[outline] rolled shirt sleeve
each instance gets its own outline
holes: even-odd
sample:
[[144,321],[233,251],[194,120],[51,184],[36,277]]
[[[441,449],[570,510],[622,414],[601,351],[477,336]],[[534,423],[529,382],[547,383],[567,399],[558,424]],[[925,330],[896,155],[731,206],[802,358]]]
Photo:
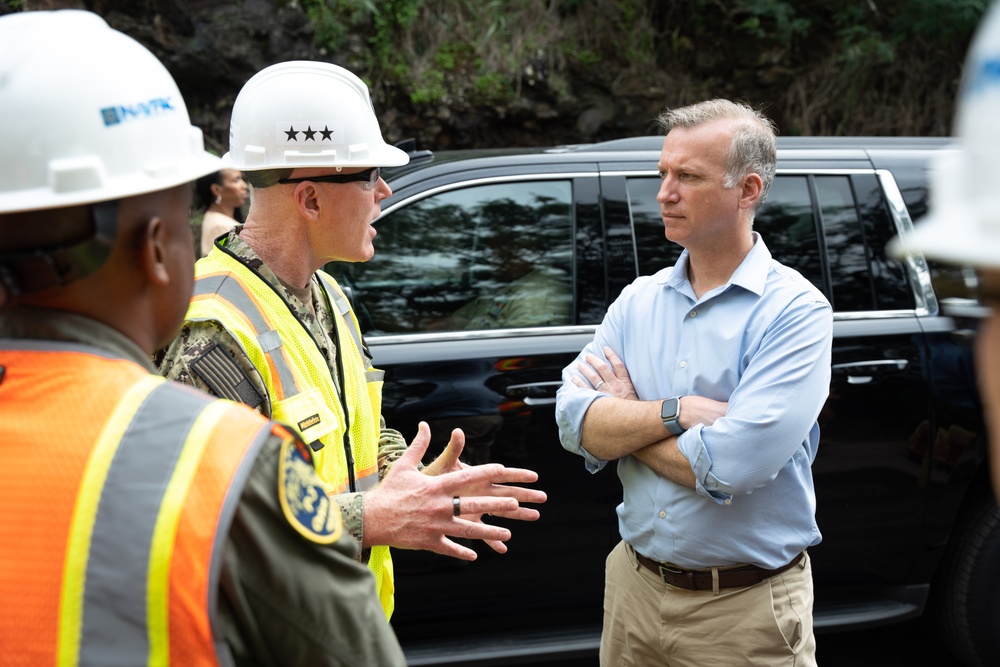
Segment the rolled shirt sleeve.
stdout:
[[583,377],[577,366],[583,362],[585,355],[592,354],[606,361],[603,349],[607,346],[620,351],[621,345],[617,332],[621,330],[615,324],[619,314],[615,303],[609,311],[594,338],[562,372],[562,384],[556,394],[556,419],[563,448],[584,458],[586,469],[592,473],[600,472],[609,462],[596,457],[582,447],[582,429],[585,415],[593,402],[606,394],[589,387],[579,387],[571,380],[574,376]]
[[695,426],[678,439],[679,449],[692,464],[698,493],[721,503],[731,502],[733,496],[750,494],[754,490],[772,482],[796,451],[807,445],[810,465],[815,455],[815,445],[818,441],[817,418],[828,394],[830,379],[832,312],[827,303],[805,294],[786,308],[768,329],[759,347],[750,360],[729,400],[727,414],[709,427]]

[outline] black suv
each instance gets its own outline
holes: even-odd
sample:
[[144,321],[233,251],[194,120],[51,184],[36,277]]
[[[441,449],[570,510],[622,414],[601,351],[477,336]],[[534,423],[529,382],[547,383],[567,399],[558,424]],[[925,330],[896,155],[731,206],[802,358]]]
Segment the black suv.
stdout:
[[[615,510],[622,493],[613,465],[593,476],[559,444],[553,409],[561,371],[592,337],[608,306],[628,282],[673,263],[682,249],[665,240],[657,202],[660,137],[641,137],[598,144],[541,149],[443,153],[413,152],[411,164],[385,174],[395,194],[383,204],[373,262],[328,266],[350,293],[376,364],[385,370],[384,413],[388,423],[412,439],[419,419],[430,422],[438,448],[455,425],[466,429],[469,460],[533,468],[550,497],[537,524],[513,522],[509,553],[502,556],[477,543],[478,561],[470,564],[426,553],[395,551],[397,608],[392,623],[412,664],[499,664],[596,653],[600,631],[605,557],[619,538]],[[822,543],[812,550],[816,588],[816,632],[859,628],[909,619],[933,607],[956,655],[969,664],[1000,664],[1000,640],[995,630],[1000,604],[1000,525],[985,466],[985,434],[969,345],[975,322],[950,315],[941,302],[964,295],[968,276],[914,259],[903,263],[885,255],[885,244],[927,210],[927,160],[949,146],[945,139],[781,138],[776,181],[754,224],[776,259],[800,272],[827,295],[835,311],[831,392],[820,419],[822,440],[814,467]],[[516,304],[509,285],[525,272],[545,275],[544,288]]]

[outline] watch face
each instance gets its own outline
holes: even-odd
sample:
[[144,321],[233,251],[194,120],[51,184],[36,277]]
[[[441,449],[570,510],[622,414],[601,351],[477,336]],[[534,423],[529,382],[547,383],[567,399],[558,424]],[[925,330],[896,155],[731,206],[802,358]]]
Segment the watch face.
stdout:
[[671,398],[663,401],[661,405],[661,420],[666,421],[675,420],[678,415],[679,399],[675,398]]

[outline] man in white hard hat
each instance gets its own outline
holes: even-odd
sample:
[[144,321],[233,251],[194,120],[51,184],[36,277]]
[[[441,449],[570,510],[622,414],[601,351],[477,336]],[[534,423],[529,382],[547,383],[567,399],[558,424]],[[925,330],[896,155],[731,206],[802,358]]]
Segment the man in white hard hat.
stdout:
[[[194,179],[221,168],[219,160],[205,152],[200,131],[191,126],[182,96],[167,70],[148,50],[86,11],[11,13],[0,21],[0,379],[0,663],[31,665],[80,664],[103,665],[404,665],[406,660],[391,630],[384,623],[370,575],[355,559],[357,548],[326,495],[330,490],[313,471],[311,449],[289,430],[237,403],[216,399],[154,374],[149,355],[175,336],[192,291],[194,256],[188,221]],[[416,467],[420,447],[397,465]],[[451,480],[468,487],[468,475]]]
[[[374,368],[350,305],[334,279],[318,269],[333,260],[363,262],[373,258],[374,220],[390,190],[379,169],[406,164],[408,155],[383,141],[366,84],[346,69],[327,63],[293,61],[267,67],[249,80],[236,98],[231,120],[229,163],[244,173],[254,189],[246,222],[216,242],[211,252],[197,263],[195,293],[181,334],[164,354],[159,368],[167,376],[220,396],[242,401],[265,415],[293,426],[312,447],[320,475],[335,488],[347,531],[355,538],[372,573],[387,618],[393,610],[393,575],[388,547],[424,549],[471,561],[477,553],[448,537],[482,539],[502,554],[510,531],[480,521],[485,509],[466,498],[484,492],[522,502],[544,502],[543,491],[502,484],[536,481],[535,472],[492,464],[467,468],[458,459],[465,441],[459,429],[441,456],[415,476],[397,460],[408,448],[400,433],[387,427],[381,414],[382,372]],[[492,486],[461,488],[442,483],[444,471],[488,473]],[[536,520],[538,511],[518,506],[517,510],[493,514],[515,519]],[[417,439],[429,437],[428,427],[422,424]]]
[[894,240],[891,249],[895,254],[920,253],[930,258],[977,268],[980,300],[990,308],[990,315],[979,327],[976,345],[978,380],[990,437],[991,473],[995,493],[1000,497],[1000,316],[1000,189],[997,184],[1000,177],[1000,15],[1000,5],[994,5],[984,18],[973,41],[965,64],[963,85],[958,102],[955,128],[960,149],[943,157],[934,168],[931,180],[931,209],[929,215],[916,226],[916,230]]

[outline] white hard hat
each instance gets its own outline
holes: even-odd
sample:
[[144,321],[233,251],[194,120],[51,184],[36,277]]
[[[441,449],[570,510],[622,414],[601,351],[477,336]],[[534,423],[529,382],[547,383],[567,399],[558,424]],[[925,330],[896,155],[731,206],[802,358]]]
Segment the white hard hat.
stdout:
[[976,33],[966,60],[961,91],[956,110],[957,151],[945,151],[934,163],[930,176],[930,213],[920,221],[913,232],[895,239],[890,249],[893,253],[919,252],[931,258],[978,267],[1000,268],[1000,4],[995,4],[986,15]]
[[152,53],[133,39],[109,27],[99,15],[77,10],[23,12],[0,17],[0,188],[0,213],[46,209],[111,200],[171,188],[218,169],[220,160],[205,151],[201,131],[191,125],[184,101],[171,75]]
[[230,129],[230,151],[224,157],[240,170],[251,171],[308,167],[386,167],[403,165],[409,161],[408,155],[383,140],[367,87],[363,81],[348,70],[333,64],[307,61],[290,61],[268,67],[253,76],[243,87],[234,104]]

